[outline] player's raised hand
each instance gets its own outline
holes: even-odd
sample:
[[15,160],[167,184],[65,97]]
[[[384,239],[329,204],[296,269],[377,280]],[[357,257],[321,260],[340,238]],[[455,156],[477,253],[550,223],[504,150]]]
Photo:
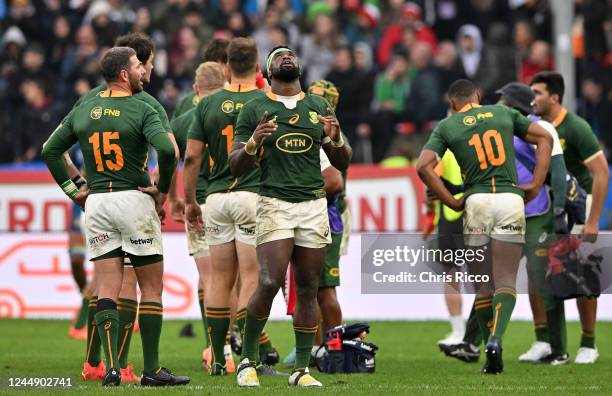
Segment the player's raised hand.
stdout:
[[277,124],[272,120],[268,120],[269,115],[266,110],[263,115],[252,136],[252,138],[257,146],[259,147],[267,137],[269,137],[277,128]]
[[187,222],[188,226],[198,231],[203,230],[204,223],[202,217],[202,212],[200,206],[196,203],[187,203],[185,207],[185,218]]
[[333,114],[330,108],[327,108],[327,115],[324,117],[319,114],[318,117],[319,121],[323,124],[323,128],[325,133],[329,138],[335,142],[340,139],[340,127],[339,123],[337,119]]
[[140,191],[149,195],[154,199],[156,213],[157,212],[161,217],[162,213],[165,218],[165,211],[162,209],[167,197],[167,194],[160,192],[157,188],[157,186],[149,186],[147,187],[139,187],[139,191]]

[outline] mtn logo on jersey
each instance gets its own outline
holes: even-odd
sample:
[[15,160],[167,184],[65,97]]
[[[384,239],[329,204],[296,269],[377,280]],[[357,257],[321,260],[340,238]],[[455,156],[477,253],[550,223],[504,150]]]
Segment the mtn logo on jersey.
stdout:
[[468,115],[463,118],[463,121],[464,125],[469,126],[473,125],[476,123],[476,119],[474,116]]
[[313,139],[309,135],[302,133],[297,133],[287,133],[279,137],[276,141],[276,147],[280,150],[284,152],[292,154],[296,154],[303,153],[307,151],[312,147],[313,143]]
[[317,113],[313,111],[309,111],[309,118],[310,122],[314,124],[318,124],[319,122],[318,115]]
[[93,108],[92,109],[90,112],[90,117],[95,120],[100,119],[102,115],[102,107],[98,106],[97,106]]

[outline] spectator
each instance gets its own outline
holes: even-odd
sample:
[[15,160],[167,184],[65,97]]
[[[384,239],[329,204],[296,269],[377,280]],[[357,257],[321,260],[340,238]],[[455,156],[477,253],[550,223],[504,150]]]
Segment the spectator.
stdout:
[[45,45],[47,51],[46,58],[46,62],[51,72],[57,75],[61,72],[61,64],[67,53],[73,46],[72,28],[66,17],[60,15],[56,17],[53,26],[53,32],[49,39]]
[[[263,70],[267,60],[267,57],[272,48],[278,45],[289,45],[288,38],[288,33],[285,29],[286,34],[282,33],[285,37],[282,38],[278,36],[279,31],[282,29],[280,25],[280,18],[281,16],[279,10],[274,7],[270,7],[265,12],[262,23],[260,25],[253,34],[253,36],[258,46],[259,63]],[[282,44],[276,44],[281,40]]]
[[402,41],[404,29],[408,27],[412,28],[416,36],[416,41],[421,41],[429,44],[432,50],[435,50],[437,42],[435,32],[422,21],[422,12],[420,6],[413,2],[407,2],[403,7],[399,20],[387,27],[383,33],[379,44],[377,56],[378,63],[382,66],[387,65],[394,48]]
[[530,47],[534,40],[533,28],[531,24],[528,20],[519,20],[515,22],[513,29],[514,39],[514,43],[515,59],[514,64],[519,65],[528,57]]
[[[372,86],[369,86],[360,79],[362,74],[355,66],[352,49],[345,46],[336,51],[334,65],[331,71],[325,78],[334,83],[339,91],[340,99],[336,111],[344,133],[348,136],[350,140],[354,140],[356,136],[356,130],[358,125],[367,121],[370,104]],[[359,80],[358,84],[354,83]]]
[[530,49],[528,58],[523,61],[520,68],[520,81],[528,85],[534,75],[542,71],[552,70],[553,66],[553,59],[551,53],[549,44],[543,41],[539,40],[533,42]]
[[551,42],[551,35],[552,21],[550,9],[550,0],[515,0],[510,2],[512,8],[514,2],[514,10],[511,12],[515,20],[533,21],[533,33],[535,38]]
[[444,41],[439,43],[436,55],[434,59],[435,70],[437,72],[439,84],[439,89],[438,93],[440,98],[445,97],[449,87],[456,80],[466,77],[458,57],[457,49],[454,43],[450,41]]
[[363,4],[356,3],[353,9],[347,10],[346,5],[349,1],[345,1],[345,7],[345,11],[350,11],[349,22],[344,24],[344,34],[348,42],[352,44],[359,41],[361,42],[365,42],[374,47],[378,40],[376,29],[380,19],[381,13],[378,5],[373,2],[366,2]]
[[315,17],[313,29],[312,33],[304,37],[301,43],[300,56],[302,64],[306,65],[304,78],[307,85],[313,82],[324,78],[330,71],[334,61],[334,52],[341,44],[341,40],[337,31],[335,20],[330,16],[326,14],[320,14]]
[[203,18],[204,13],[202,8],[196,4],[190,3],[184,10],[183,25],[192,29],[200,42],[201,43],[205,43],[209,42],[212,38],[214,33],[213,28],[206,23]]
[[604,87],[601,81],[602,77],[599,73],[591,72],[583,81],[581,87],[582,98],[579,103],[578,113],[587,121],[595,133],[604,144],[609,163],[612,159],[612,134],[609,132],[612,131],[612,96],[609,92],[605,92]]
[[17,162],[24,162],[36,160],[41,160],[40,151],[43,143],[53,129],[55,129],[60,120],[59,111],[51,96],[46,91],[45,84],[41,80],[27,79],[21,85],[21,92],[25,100],[25,104],[19,111],[13,126],[13,136],[15,137],[14,150]]
[[376,112],[375,116],[374,131],[372,137],[372,156],[374,162],[378,162],[382,159],[386,152],[390,141],[396,130],[396,124],[402,120],[402,116],[405,112],[405,101],[410,89],[409,64],[407,54],[399,52],[394,55],[388,65],[384,72],[377,77],[375,85],[375,90],[374,107]]
[[63,85],[60,89],[60,95],[65,96],[77,79],[82,77],[94,79],[99,77],[99,69],[98,60],[100,53],[97,43],[95,33],[91,25],[83,25],[78,29],[76,39],[77,43],[76,47],[69,50],[64,58],[61,69],[61,74]]
[[489,28],[486,45],[482,52],[483,57],[482,66],[475,78],[483,93],[484,97],[483,99],[484,103],[495,103],[499,97],[494,93],[500,87],[510,82],[515,81],[517,76],[514,53],[512,46],[512,41],[509,28],[505,24],[499,23],[493,23]]
[[444,114],[438,114],[441,107],[441,97],[435,94],[440,90],[440,85],[437,73],[431,64],[432,55],[430,45],[420,42],[415,45],[411,55],[412,64],[416,70],[416,75],[412,83],[406,102],[406,109],[407,119],[418,124],[422,124],[431,120],[443,118]]
[[457,34],[457,41],[459,48],[459,53],[462,65],[466,75],[470,79],[475,79],[480,70],[482,58],[483,46],[482,36],[480,30],[474,25],[467,24],[462,26]]

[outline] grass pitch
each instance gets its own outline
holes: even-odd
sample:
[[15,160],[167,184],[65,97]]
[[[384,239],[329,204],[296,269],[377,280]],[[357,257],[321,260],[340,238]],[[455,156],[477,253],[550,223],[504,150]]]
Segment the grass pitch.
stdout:
[[[598,323],[596,341],[601,355],[596,365],[580,366],[572,363],[566,366],[553,367],[518,363],[517,359],[533,342],[533,328],[530,322],[511,322],[504,341],[505,373],[495,376],[486,376],[479,373],[484,357],[476,364],[469,364],[445,357],[437,348],[436,343],[448,330],[448,324],[443,322],[371,322],[371,333],[367,340],[379,345],[376,373],[371,375],[326,375],[315,372],[315,377],[325,384],[323,389],[300,389],[288,388],[285,378],[260,377],[261,389],[238,389],[233,375],[225,377],[211,377],[200,368],[203,331],[200,321],[192,321],[196,338],[178,338],[178,332],[187,321],[166,321],[164,325],[160,350],[162,364],[177,373],[191,376],[191,384],[185,387],[160,389],[142,388],[138,385],[124,385],[116,389],[101,388],[98,383],[80,381],[79,376],[84,356],[85,342],[70,339],[67,335],[69,321],[47,320],[11,320],[1,319],[0,324],[0,376],[5,384],[8,376],[71,377],[75,387],[63,392],[90,395],[125,394],[187,394],[210,395],[257,394],[322,394],[343,395],[450,394],[457,395],[526,394],[612,394],[612,322]],[[269,323],[267,330],[281,355],[287,354],[293,343],[293,334],[290,321],[278,321]],[[133,338],[129,359],[138,371],[143,367],[140,338],[137,333]],[[578,347],[580,333],[578,324],[574,322],[568,325],[569,350],[572,360]],[[19,393],[5,387],[0,389],[0,394],[57,393],[60,389],[22,389]]]

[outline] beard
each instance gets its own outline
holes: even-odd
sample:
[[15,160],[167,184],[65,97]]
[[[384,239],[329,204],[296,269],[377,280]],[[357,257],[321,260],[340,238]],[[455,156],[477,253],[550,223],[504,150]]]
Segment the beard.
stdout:
[[141,92],[143,89],[143,83],[140,77],[141,76],[136,75],[134,76],[130,76],[130,80],[129,81],[132,92],[134,94]]
[[299,78],[301,71],[299,66],[283,67],[282,66],[271,70],[272,77],[275,79],[286,82],[291,82]]

